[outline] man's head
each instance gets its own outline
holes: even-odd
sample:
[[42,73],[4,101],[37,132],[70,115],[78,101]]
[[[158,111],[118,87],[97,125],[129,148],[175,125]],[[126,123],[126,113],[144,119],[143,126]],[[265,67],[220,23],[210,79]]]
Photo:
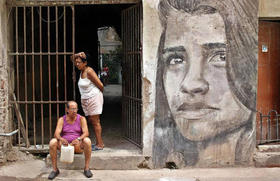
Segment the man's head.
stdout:
[[78,110],[78,106],[76,102],[74,101],[68,101],[66,104],[66,111],[69,116],[75,116],[76,115]]

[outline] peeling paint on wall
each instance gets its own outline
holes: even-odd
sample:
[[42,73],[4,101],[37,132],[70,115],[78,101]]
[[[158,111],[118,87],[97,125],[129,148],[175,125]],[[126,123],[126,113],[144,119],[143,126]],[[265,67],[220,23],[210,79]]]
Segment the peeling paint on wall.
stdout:
[[165,167],[169,163],[173,162],[181,167],[188,166],[206,167],[232,165],[249,165],[252,161],[252,156],[255,144],[255,131],[254,127],[256,99],[257,51],[257,11],[258,3],[254,0],[187,0],[183,1],[177,0],[161,0],[158,7],[160,21],[163,28],[158,49],[158,59],[156,81],[156,99],[153,150],[153,161],[156,167]]

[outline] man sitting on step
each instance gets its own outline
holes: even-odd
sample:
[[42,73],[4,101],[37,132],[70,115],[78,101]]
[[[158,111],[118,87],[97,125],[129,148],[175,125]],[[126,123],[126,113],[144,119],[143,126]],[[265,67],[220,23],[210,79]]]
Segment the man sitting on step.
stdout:
[[57,166],[57,150],[61,148],[61,145],[69,145],[67,144],[73,145],[76,153],[80,153],[84,152],[85,160],[84,175],[89,178],[93,176],[89,168],[89,166],[91,155],[91,141],[88,137],[89,135],[86,118],[82,116],[77,113],[78,107],[76,101],[68,101],[66,107],[66,112],[67,114],[59,118],[57,124],[54,136],[55,138],[52,139],[49,144],[49,150],[52,162],[53,171],[49,175],[48,179],[53,180],[59,173]]

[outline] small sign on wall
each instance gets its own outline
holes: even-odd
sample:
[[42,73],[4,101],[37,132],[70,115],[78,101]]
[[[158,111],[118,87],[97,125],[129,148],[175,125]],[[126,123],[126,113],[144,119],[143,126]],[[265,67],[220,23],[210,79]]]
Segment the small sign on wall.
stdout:
[[268,46],[266,45],[262,45],[262,52],[268,52]]

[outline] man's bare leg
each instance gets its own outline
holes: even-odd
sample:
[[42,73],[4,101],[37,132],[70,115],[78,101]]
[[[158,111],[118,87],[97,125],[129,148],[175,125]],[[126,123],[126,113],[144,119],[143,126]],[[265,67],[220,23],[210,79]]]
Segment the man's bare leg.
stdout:
[[60,142],[55,138],[54,138],[50,141],[49,146],[49,151],[51,156],[53,171],[49,174],[48,179],[52,180],[53,179],[59,174],[59,171],[57,167],[57,151],[58,147],[60,150]]
[[85,162],[85,166],[84,170],[89,170],[89,166],[91,157],[91,150],[92,152],[91,147],[91,140],[87,137],[85,138],[84,138],[82,143],[84,150]]
[[59,143],[57,139],[55,138],[51,139],[51,140],[49,144],[49,150],[52,162],[52,166],[54,171],[57,171],[58,167],[57,169],[57,151]]

